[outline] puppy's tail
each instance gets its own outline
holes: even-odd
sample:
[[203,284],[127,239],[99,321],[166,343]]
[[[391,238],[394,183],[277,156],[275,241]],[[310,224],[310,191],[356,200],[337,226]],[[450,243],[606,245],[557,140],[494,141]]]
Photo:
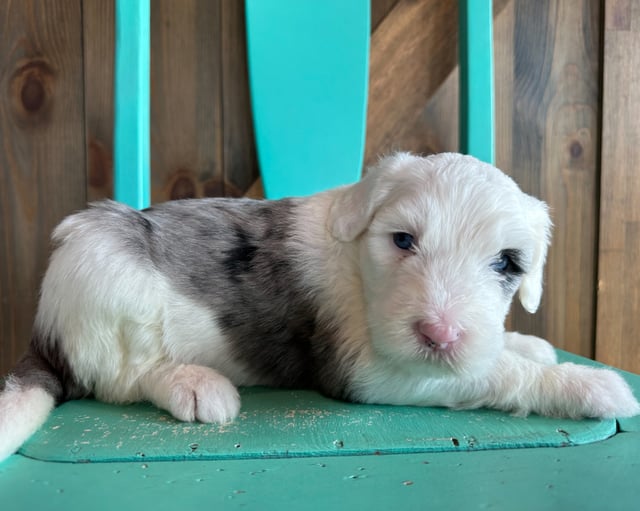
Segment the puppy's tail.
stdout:
[[63,400],[64,394],[63,384],[60,377],[46,358],[39,350],[37,341],[32,340],[27,354],[18,362],[13,371],[5,380],[4,387],[0,393],[0,462],[18,450],[23,443],[38,429],[43,425],[49,415],[56,405]]

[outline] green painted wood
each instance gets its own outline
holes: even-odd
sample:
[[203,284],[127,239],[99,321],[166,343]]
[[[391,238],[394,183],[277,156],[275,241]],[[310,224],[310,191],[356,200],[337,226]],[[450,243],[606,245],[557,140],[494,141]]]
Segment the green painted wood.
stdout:
[[411,510],[458,510],[481,509],[526,511],[530,510],[635,511],[640,500],[640,434],[619,434],[606,441],[577,447],[407,454],[376,456],[205,461],[73,464],[42,462],[15,455],[0,465],[0,492],[3,508],[12,511],[45,509],[49,511],[136,509],[163,511],[215,509],[304,510],[350,509],[387,510],[399,508]]
[[254,128],[259,162],[266,196],[273,199],[295,195],[305,195],[357,181],[362,169],[365,139],[370,27],[370,0],[246,0],[247,49]]
[[495,164],[495,150],[493,52],[493,13],[491,0],[460,0],[459,5],[460,116],[460,151],[466,154],[470,154],[488,163]]
[[[58,463],[35,460],[16,454],[0,464],[0,493],[4,507],[11,510],[46,509],[50,511],[84,509],[95,511],[138,508],[165,511],[196,509],[360,509],[364,504],[369,511],[386,510],[401,506],[410,509],[489,509],[526,511],[543,509],[618,510],[635,510],[640,499],[640,431],[632,429],[607,440],[569,448],[501,449],[413,453],[388,455],[339,456],[308,458],[266,458],[157,462],[139,459],[134,462],[88,463]],[[621,372],[636,392],[640,392],[640,376]],[[561,359],[598,364],[561,352]]]
[[20,454],[37,459],[63,462],[258,458],[405,453],[579,445],[605,439],[616,433],[616,421],[575,421],[536,417],[520,418],[496,411],[453,411],[445,409],[389,406],[356,405],[327,399],[314,392],[255,388],[242,390],[243,408],[239,418],[227,426],[180,422],[150,405],[115,406],[89,400],[69,402],[56,410],[44,427],[23,446]]
[[147,207],[150,202],[150,6],[149,0],[118,0],[115,5],[116,27],[115,54],[114,111],[114,199],[140,209]]

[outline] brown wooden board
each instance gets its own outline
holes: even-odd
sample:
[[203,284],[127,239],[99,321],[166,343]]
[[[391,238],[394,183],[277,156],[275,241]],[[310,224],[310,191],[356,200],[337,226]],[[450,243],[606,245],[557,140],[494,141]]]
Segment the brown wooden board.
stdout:
[[84,67],[85,112],[87,169],[87,200],[92,201],[113,196],[113,177],[114,79],[113,69],[114,63],[115,25],[115,0],[90,1],[85,0],[82,4]]
[[0,70],[0,139],[2,143],[0,152],[0,370],[3,374],[24,350],[29,341],[39,284],[49,253],[49,236],[52,229],[67,213],[84,205],[86,194],[83,101],[82,19],[80,2],[76,0],[62,0],[55,2],[0,2]]
[[[512,49],[498,48],[497,55],[503,59],[514,58],[511,62],[497,59],[496,71],[498,124],[498,166],[511,173],[524,190],[548,202],[555,225],[545,278],[545,291],[541,308],[536,315],[530,315],[517,305],[513,309],[511,328],[546,337],[557,346],[587,356],[593,355],[597,223],[599,96],[599,12],[597,2],[578,0],[550,1],[516,2],[505,12],[496,29],[502,44],[509,44],[507,37],[513,37]],[[512,27],[501,25],[512,23]]]
[[221,50],[221,2],[217,0],[193,0],[177,2],[169,0],[157,0],[151,11],[151,131],[152,203],[173,199],[203,196],[203,188],[216,189],[216,195],[224,195],[222,183],[223,167]]
[[[244,2],[223,1],[221,10],[222,22],[222,47],[223,135],[224,188],[226,196],[240,196],[246,193],[259,177],[258,166],[252,121],[247,64]],[[205,185],[205,195],[215,195],[215,190],[209,191]],[[259,195],[264,198],[264,192]]]
[[640,363],[640,274],[638,267],[640,259],[640,117],[638,110],[640,99],[640,6],[637,2],[610,0],[605,2],[603,114],[602,137],[601,215],[599,257],[599,281],[597,331],[597,356],[600,361],[631,370],[638,370]]
[[449,1],[427,0],[416,2],[409,0],[400,0],[378,26],[371,38],[369,100],[367,119],[367,135],[365,157],[365,164],[374,163],[379,155],[395,150],[410,150],[423,153],[429,149],[424,142],[415,138],[413,128],[429,97],[436,91],[456,65],[457,3]]

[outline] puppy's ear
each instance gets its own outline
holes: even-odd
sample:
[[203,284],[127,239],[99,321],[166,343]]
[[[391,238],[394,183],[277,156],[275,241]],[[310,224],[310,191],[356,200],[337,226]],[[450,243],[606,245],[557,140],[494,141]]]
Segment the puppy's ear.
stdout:
[[405,162],[415,157],[405,153],[400,153],[384,158],[374,167],[370,168],[359,182],[335,191],[338,193],[331,207],[328,222],[329,230],[336,239],[343,242],[350,242],[354,240],[366,229],[374,214],[392,190],[395,180],[391,178]]
[[526,196],[529,225],[535,244],[531,265],[529,270],[524,276],[521,283],[519,291],[519,300],[527,312],[534,313],[538,308],[541,300],[543,284],[543,272],[550,240],[552,224],[546,204],[530,196]]

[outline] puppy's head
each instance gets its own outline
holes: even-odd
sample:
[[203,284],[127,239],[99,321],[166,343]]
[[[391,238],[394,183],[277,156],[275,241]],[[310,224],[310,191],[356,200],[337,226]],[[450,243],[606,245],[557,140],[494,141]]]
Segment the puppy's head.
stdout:
[[329,219],[329,227],[336,240],[359,245],[365,303],[374,349],[389,360],[426,362],[453,372],[473,371],[488,366],[503,347],[504,321],[514,295],[519,289],[519,298],[526,311],[535,312],[541,300],[544,264],[550,235],[551,224],[546,204],[523,193],[511,179],[497,169],[468,156],[444,154],[424,158],[402,153],[383,159],[357,184],[344,188],[333,204]]

